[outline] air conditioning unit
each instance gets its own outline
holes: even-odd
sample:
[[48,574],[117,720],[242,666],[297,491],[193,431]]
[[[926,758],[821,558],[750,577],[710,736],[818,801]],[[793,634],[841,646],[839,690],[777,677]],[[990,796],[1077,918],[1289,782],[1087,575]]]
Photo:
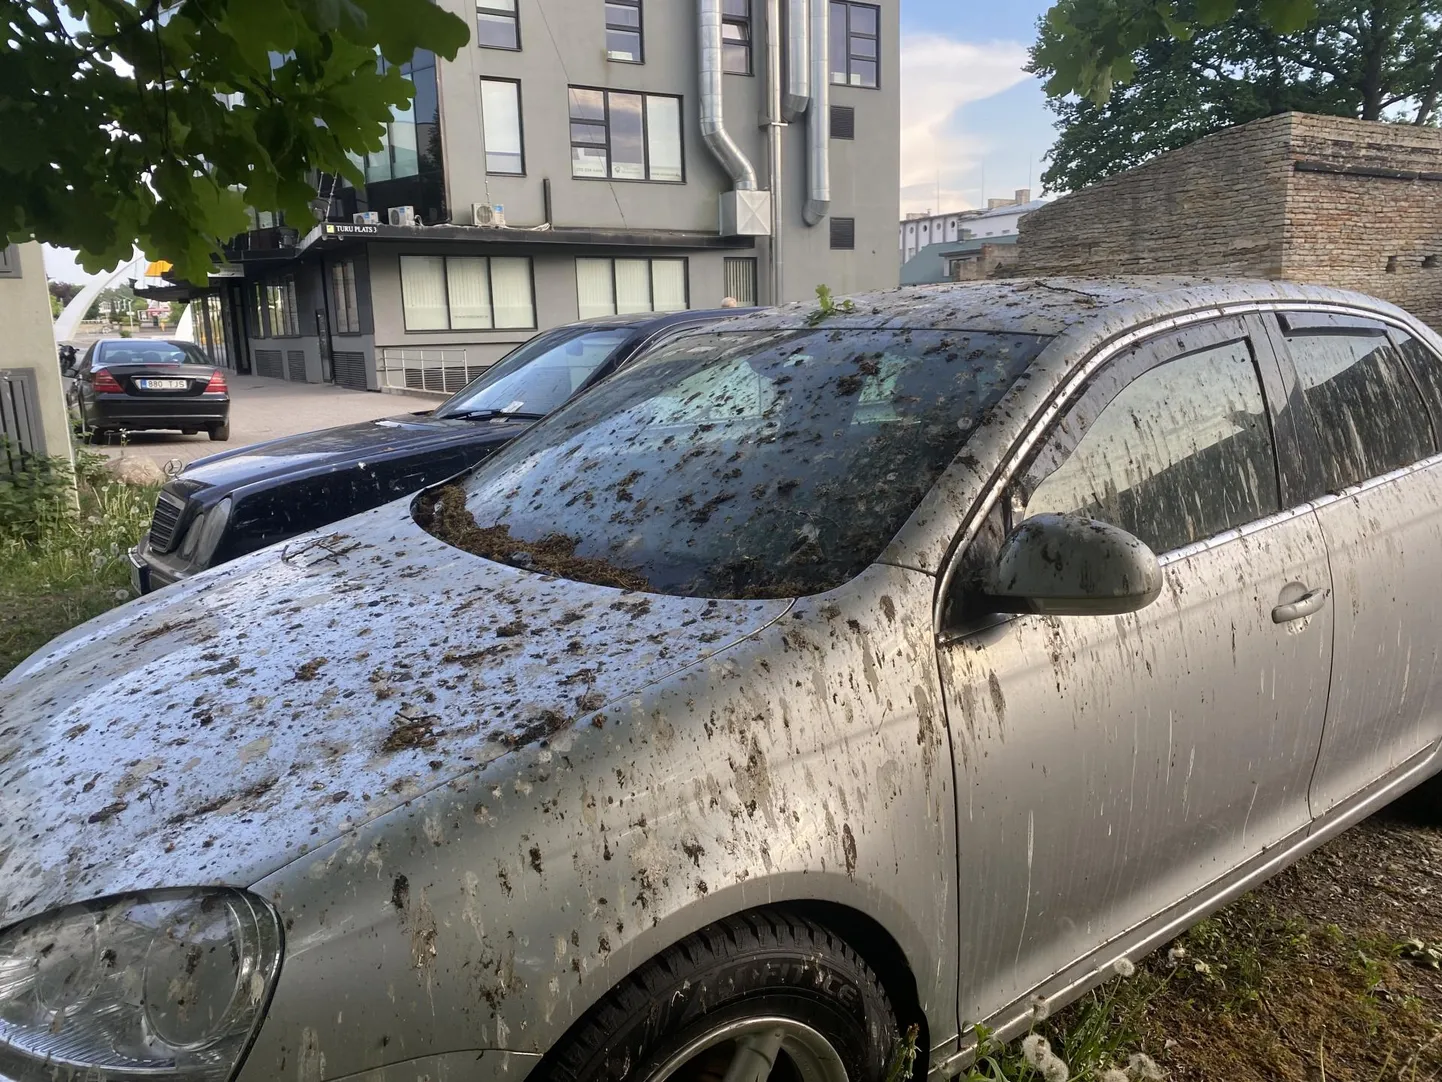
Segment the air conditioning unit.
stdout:
[[360,225],[378,225],[380,221],[379,213],[374,211],[364,211],[352,214],[353,224]]
[[416,222],[414,206],[399,206],[388,209],[388,218],[390,226],[414,226]]
[[482,203],[472,203],[473,225],[481,227],[502,228],[506,226],[503,205],[493,205]]

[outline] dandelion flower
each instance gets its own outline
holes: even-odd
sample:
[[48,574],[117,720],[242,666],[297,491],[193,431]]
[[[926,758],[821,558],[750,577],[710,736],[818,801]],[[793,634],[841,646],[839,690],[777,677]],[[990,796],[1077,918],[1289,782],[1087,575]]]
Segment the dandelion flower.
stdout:
[[1038,1022],[1046,1020],[1050,1015],[1050,1007],[1045,996],[1037,994],[1031,997],[1029,1001],[1031,1013],[1034,1020]]
[[1098,1077],[1098,1082],[1130,1082],[1126,1072],[1116,1067],[1112,1067],[1102,1072]]
[[1211,968],[1207,962],[1199,960],[1195,963],[1193,967],[1196,972],[1200,974],[1207,975],[1211,973]]
[[1070,1076],[1070,1071],[1068,1065],[1058,1057],[1052,1054],[1042,1065],[1040,1069],[1044,1082],[1067,1082]]
[[1179,945],[1171,948],[1168,952],[1167,959],[1174,966],[1178,964],[1186,958],[1187,954],[1185,947]]
[[128,601],[130,598],[130,593],[128,590],[121,588],[117,588],[114,593],[115,599],[120,602]]
[[1127,1073],[1132,1082],[1160,1082],[1165,1078],[1165,1074],[1152,1058],[1143,1053],[1135,1053],[1130,1056]]
[[1125,978],[1131,978],[1135,973],[1135,966],[1128,958],[1122,957],[1116,960],[1113,964],[1113,970],[1118,977]]
[[1022,1040],[1022,1052],[1024,1061],[1033,1068],[1040,1070],[1044,1062],[1054,1056],[1048,1040],[1040,1034],[1031,1034]]

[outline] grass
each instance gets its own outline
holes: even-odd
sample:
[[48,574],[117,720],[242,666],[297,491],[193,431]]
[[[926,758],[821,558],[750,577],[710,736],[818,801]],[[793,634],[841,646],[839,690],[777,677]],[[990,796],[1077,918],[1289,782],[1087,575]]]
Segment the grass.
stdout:
[[1304,880],[1313,872],[1304,864],[1203,922],[1138,965],[1133,976],[1113,979],[1052,1019],[1038,1019],[1032,1030],[1065,1066],[1050,1072],[1035,1043],[1000,1045],[978,1026],[981,1054],[966,1076],[967,1082],[1048,1082],[1063,1078],[1085,1082],[1146,1082],[1160,1073],[1173,1080],[1323,1082],[1327,1079],[1356,1079],[1360,1082],[1421,1082],[1442,1077],[1442,1034],[1436,968],[1442,964],[1442,941],[1395,937],[1371,919],[1328,922],[1287,879]]
[[57,635],[132,597],[126,552],[147,528],[157,489],[117,483],[101,470],[103,457],[81,451],[74,472],[62,459],[39,463],[31,473],[0,480],[0,677]]

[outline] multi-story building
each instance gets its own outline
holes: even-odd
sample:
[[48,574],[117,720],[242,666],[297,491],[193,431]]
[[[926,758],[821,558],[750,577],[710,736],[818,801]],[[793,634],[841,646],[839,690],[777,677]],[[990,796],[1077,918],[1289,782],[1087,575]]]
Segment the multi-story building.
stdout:
[[985,210],[970,210],[940,214],[910,214],[900,223],[899,242],[902,264],[907,263],[928,246],[977,239],[1016,237],[1021,217],[1045,204],[1045,200],[1032,200],[1030,188],[1016,189],[1013,198],[989,198]]
[[389,124],[385,148],[363,160],[364,186],[323,185],[318,203],[326,220],[299,230],[259,216],[197,309],[198,335],[238,370],[363,387],[452,388],[542,328],[605,313],[717,306],[728,296],[742,305],[805,298],[822,282],[839,292],[895,285],[899,277],[888,230],[899,214],[899,0],[440,0],[473,23],[473,40],[452,63],[419,54],[403,70],[416,89],[413,106]]

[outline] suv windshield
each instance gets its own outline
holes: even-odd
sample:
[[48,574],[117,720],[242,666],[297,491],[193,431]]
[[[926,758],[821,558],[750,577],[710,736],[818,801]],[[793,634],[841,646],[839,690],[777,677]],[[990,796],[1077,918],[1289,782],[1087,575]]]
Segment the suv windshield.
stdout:
[[826,330],[700,333],[664,347],[568,406],[479,467],[461,484],[422,497],[417,519],[443,539],[489,558],[587,581],[687,596],[790,597],[829,590],[852,578],[876,559],[998,400],[1050,339],[1031,335],[934,331]]
[[574,328],[527,343],[471,382],[435,412],[437,418],[483,415],[545,416],[561,405],[635,332],[624,326],[595,329]]

